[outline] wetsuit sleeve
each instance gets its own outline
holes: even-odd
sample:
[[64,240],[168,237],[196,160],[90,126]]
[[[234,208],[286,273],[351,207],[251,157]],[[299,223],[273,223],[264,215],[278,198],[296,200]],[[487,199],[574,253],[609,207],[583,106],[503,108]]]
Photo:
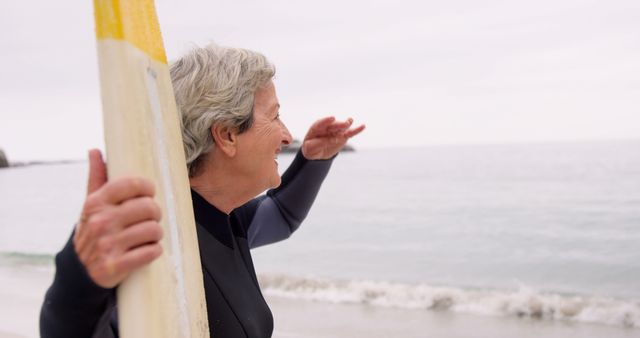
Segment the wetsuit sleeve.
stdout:
[[288,238],[300,225],[308,213],[331,166],[334,157],[327,160],[307,160],[299,150],[293,161],[282,177],[281,185],[277,188],[268,191],[266,195],[258,197],[242,207],[242,212],[245,216],[245,225],[250,248],[254,248],[279,241]]
[[115,308],[115,289],[106,289],[97,285],[92,281],[78,257],[73,246],[72,235],[62,251],[57,254],[55,260],[56,270],[53,283],[46,293],[40,316],[40,332],[41,338],[65,338],[74,337],[111,338],[117,336],[117,331],[111,325],[112,315]]

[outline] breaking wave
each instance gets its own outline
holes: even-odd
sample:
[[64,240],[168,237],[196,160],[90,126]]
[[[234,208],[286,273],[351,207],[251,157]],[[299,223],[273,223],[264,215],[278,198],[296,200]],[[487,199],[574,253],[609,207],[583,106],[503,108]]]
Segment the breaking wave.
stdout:
[[640,301],[633,301],[602,297],[569,295],[541,292],[523,286],[515,290],[487,290],[432,286],[421,284],[408,284],[361,280],[338,280],[264,274],[259,276],[259,281],[265,294],[290,298],[337,303],[354,303],[375,306],[442,311],[480,315],[525,317],[543,320],[555,320],[602,324],[640,328]]

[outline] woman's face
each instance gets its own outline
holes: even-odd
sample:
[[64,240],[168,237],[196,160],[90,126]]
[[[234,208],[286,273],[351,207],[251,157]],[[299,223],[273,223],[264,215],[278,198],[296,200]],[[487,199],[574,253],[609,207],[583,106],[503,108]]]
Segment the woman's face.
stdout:
[[243,176],[255,184],[256,190],[260,191],[279,186],[281,181],[278,171],[277,157],[283,144],[291,143],[292,138],[288,130],[279,117],[279,110],[280,106],[277,98],[274,84],[270,81],[267,85],[257,90],[255,94],[253,124],[247,131],[237,136],[239,140],[237,154],[241,163],[240,168],[243,172]]

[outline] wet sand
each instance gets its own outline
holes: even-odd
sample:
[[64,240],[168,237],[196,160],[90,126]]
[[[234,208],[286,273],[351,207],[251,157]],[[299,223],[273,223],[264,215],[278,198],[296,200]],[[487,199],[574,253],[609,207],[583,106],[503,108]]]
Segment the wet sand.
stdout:
[[0,332],[0,338],[25,338],[25,336],[17,335],[14,334],[1,331]]
[[509,337],[528,338],[557,338],[576,337],[585,338],[640,337],[640,329],[635,329],[591,324],[517,318],[512,318],[468,315],[426,310],[413,310],[375,307],[365,305],[333,304],[287,299],[276,297],[267,297],[275,318],[274,338],[289,338],[298,337],[319,338],[323,337],[350,338],[366,337],[371,338],[391,337],[416,338],[420,337],[473,338],[505,338]]

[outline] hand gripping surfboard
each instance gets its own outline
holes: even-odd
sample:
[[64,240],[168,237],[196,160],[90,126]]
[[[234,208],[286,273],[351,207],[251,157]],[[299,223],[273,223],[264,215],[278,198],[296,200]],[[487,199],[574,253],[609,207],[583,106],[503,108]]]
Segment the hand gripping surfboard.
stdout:
[[137,175],[151,179],[156,185],[156,201],[163,211],[161,223],[164,229],[163,254],[152,263],[136,271],[118,287],[117,297],[120,338],[209,338],[209,333],[200,259],[179,119],[169,74],[169,70],[157,19],[153,0],[94,0],[96,32],[109,178],[125,175]]

